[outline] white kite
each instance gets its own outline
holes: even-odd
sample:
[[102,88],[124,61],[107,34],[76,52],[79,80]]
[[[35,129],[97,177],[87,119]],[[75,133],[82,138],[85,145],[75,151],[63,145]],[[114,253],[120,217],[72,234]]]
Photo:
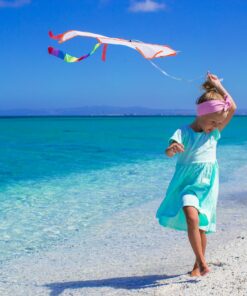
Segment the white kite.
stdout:
[[90,56],[103,44],[102,60],[105,61],[106,59],[106,53],[108,44],[126,46],[138,51],[145,59],[151,60],[155,58],[167,57],[168,56],[173,56],[178,53],[167,45],[162,45],[146,43],[140,41],[132,40],[127,40],[119,38],[112,38],[105,36],[97,34],[72,30],[55,36],[50,30],[49,35],[52,39],[59,41],[57,42],[62,43],[66,41],[79,36],[82,37],[86,37],[95,38],[98,42],[94,47],[91,52],[78,58],[70,55],[54,48],[49,46],[48,50],[49,54],[53,55],[60,58],[69,63],[74,62],[78,62]]

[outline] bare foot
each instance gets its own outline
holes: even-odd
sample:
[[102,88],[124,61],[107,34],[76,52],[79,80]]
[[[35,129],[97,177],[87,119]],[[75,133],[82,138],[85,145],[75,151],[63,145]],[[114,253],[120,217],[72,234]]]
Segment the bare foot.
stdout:
[[193,270],[190,272],[189,273],[191,277],[196,276],[200,276],[201,275],[199,267],[197,263],[197,261],[194,265]]
[[205,263],[200,263],[199,266],[199,268],[201,276],[204,276],[210,272],[210,270],[207,264]]

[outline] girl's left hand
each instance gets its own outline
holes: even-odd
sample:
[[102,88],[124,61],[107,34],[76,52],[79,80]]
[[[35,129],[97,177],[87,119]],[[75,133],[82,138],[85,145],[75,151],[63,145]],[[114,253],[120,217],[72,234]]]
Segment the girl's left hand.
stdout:
[[216,75],[209,73],[207,74],[207,78],[216,88],[220,88],[222,86],[220,81],[219,79]]

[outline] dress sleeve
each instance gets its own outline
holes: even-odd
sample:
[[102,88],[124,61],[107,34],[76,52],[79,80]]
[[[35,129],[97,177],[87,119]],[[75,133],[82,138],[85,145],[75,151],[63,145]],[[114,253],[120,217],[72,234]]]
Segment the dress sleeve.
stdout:
[[216,128],[215,130],[214,128],[213,134],[216,141],[217,141],[221,138],[221,134],[218,128]]
[[182,133],[181,129],[177,129],[169,139],[168,142],[169,146],[172,142],[173,141],[175,141],[181,144],[182,144]]

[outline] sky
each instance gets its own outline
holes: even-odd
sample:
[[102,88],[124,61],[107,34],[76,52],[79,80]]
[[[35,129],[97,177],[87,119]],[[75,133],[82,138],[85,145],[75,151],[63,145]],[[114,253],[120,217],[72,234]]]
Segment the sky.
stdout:
[[[243,0],[142,0],[12,0],[0,0],[0,110],[13,109],[68,108],[99,105],[126,106],[137,106],[167,109],[193,109],[197,98],[201,93],[200,86],[208,70],[224,79],[223,84],[235,100],[239,109],[247,109],[247,101],[244,88],[247,84],[247,37],[247,1]],[[113,45],[108,47],[106,62],[102,62],[100,49],[91,57],[79,63],[68,63],[47,54],[48,45],[58,48],[75,56],[80,56],[89,52],[97,42],[90,38],[76,38],[62,44],[50,39],[48,35],[50,29],[55,35],[70,30],[76,30],[101,34],[106,36],[140,40],[148,43],[165,44],[179,51],[178,55],[154,60],[156,64],[172,75],[184,78],[184,81],[177,81],[164,76],[136,51],[126,47]],[[199,78],[192,82],[186,82],[186,79]]]

